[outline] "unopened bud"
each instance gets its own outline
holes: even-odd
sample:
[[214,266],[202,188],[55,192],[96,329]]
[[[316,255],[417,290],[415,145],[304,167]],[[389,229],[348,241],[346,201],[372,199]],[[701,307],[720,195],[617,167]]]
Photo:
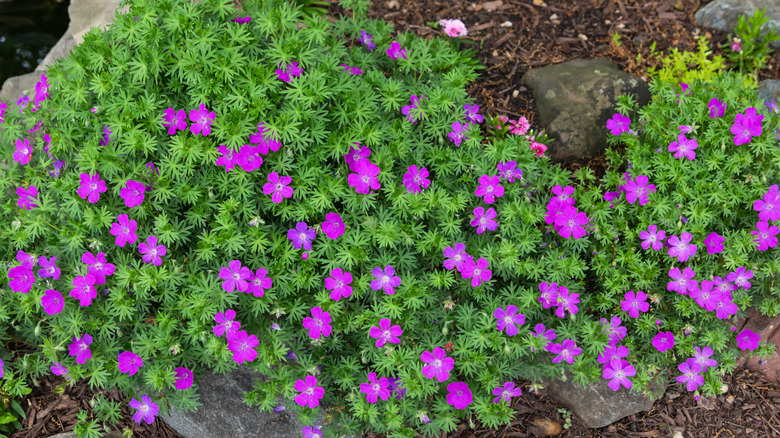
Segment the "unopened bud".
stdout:
[[442,330],[442,334],[445,336],[447,336],[449,332],[449,330],[446,325],[445,325],[443,329]]
[[505,344],[504,351],[506,355],[509,355],[511,353],[511,349],[509,345],[507,344]]

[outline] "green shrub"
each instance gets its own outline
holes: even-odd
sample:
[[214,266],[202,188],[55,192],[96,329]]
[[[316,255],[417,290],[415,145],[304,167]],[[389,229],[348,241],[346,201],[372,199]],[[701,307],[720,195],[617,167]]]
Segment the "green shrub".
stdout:
[[739,72],[745,75],[749,75],[756,82],[759,70],[764,68],[773,51],[769,44],[780,39],[779,35],[775,32],[774,25],[770,28],[767,24],[770,20],[766,16],[766,10],[757,9],[752,17],[748,18],[744,15],[740,15],[733,35],[728,36],[729,41],[722,46],[726,50],[728,59],[732,62]]
[[712,56],[712,51],[709,47],[709,40],[704,36],[700,36],[697,42],[697,48],[696,52],[680,51],[673,47],[667,55],[663,56],[651,49],[652,53],[660,60],[662,66],[659,70],[652,66],[648,68],[648,77],[667,84],[678,85],[685,83],[689,84],[698,79],[704,81],[712,81],[721,73],[725,71],[726,67],[723,57],[719,55]]

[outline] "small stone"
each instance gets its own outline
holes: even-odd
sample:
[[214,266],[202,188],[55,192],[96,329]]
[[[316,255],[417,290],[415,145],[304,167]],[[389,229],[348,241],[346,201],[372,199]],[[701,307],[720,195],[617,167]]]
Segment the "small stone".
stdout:
[[501,22],[500,27],[506,28],[514,26],[513,25],[513,23],[509,21],[506,21],[502,23]]
[[612,23],[612,21],[608,19],[607,19],[603,22],[608,25]]
[[548,18],[552,21],[558,20],[559,18],[557,14],[554,13]]
[[400,7],[400,5],[398,1],[396,0],[391,0],[387,2],[386,1],[386,6],[390,9],[399,9]]
[[615,26],[619,29],[621,29],[625,28],[625,24],[624,23],[620,23]]
[[494,11],[504,4],[502,0],[495,0],[493,1],[485,2],[482,4],[485,11],[490,12]]
[[497,57],[499,55],[497,50],[494,49],[492,52],[492,56],[495,57]]
[[672,438],[684,438],[682,431],[676,430],[675,430],[672,436]]
[[722,394],[724,394],[729,391],[728,390],[729,388],[727,384],[723,384],[720,389]]
[[533,0],[533,4],[534,6],[547,7],[547,4],[542,0]]
[[579,34],[578,37],[579,39],[583,41],[587,41],[588,39],[588,37],[587,36],[583,34]]
[[519,92],[518,90],[514,90],[512,94],[513,97],[516,98],[519,96]]
[[669,400],[673,400],[677,398],[681,395],[679,392],[673,391],[668,391],[665,395],[665,397]]
[[726,397],[726,401],[730,404],[733,404],[735,399],[734,396],[730,395]]

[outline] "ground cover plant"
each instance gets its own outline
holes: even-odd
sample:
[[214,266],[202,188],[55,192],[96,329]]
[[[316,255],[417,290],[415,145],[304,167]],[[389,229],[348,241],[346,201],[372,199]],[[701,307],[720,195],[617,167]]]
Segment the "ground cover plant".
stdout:
[[[136,2],[108,33],[92,31],[72,54],[42,77],[31,99],[6,106],[2,128],[3,160],[11,167],[0,176],[4,199],[0,218],[4,283],[0,300],[6,336],[41,348],[39,353],[6,358],[4,386],[22,394],[29,380],[50,372],[131,393],[136,422],[148,422],[170,406],[192,408],[197,404],[193,377],[210,368],[222,373],[242,363],[271,376],[246,398],[264,410],[278,409],[280,396],[307,426],[304,435],[321,434],[313,421],[324,412],[327,434],[374,430],[404,436],[455,429],[457,419],[477,419],[488,425],[508,424],[514,413],[507,402],[521,394],[512,379],[560,378],[567,369],[579,383],[606,378],[612,387],[651,393],[651,379],[671,366],[692,389],[719,390],[719,373],[731,370],[738,348],[754,350],[759,344],[751,333],[733,333],[722,323],[755,302],[767,313],[778,313],[773,281],[777,271],[773,179],[777,168],[776,113],[739,89],[734,75],[707,86],[696,83],[681,91],[658,86],[642,123],[631,123],[627,99],[608,127],[628,147],[629,173],[612,172],[605,178],[606,192],[585,169],[574,175],[548,163],[538,137],[525,138],[529,127],[483,116],[464,91],[476,75],[476,64],[449,41],[394,34],[385,22],[364,19],[366,2],[341,2],[355,15],[329,24],[321,17],[300,21],[300,11],[283,2],[246,2],[238,19],[230,3],[211,0],[194,5],[186,1]],[[730,209],[716,215],[701,204],[704,196],[727,199]],[[682,139],[667,128],[675,124],[691,135]],[[665,156],[647,151],[666,142]],[[614,155],[615,169],[628,164]]]

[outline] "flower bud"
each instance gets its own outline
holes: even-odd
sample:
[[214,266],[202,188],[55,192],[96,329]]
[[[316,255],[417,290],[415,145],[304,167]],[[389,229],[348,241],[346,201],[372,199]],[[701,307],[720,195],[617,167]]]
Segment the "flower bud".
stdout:
[[506,355],[509,355],[511,353],[511,349],[509,345],[507,344],[505,344],[504,351]]
[[180,353],[180,348],[181,348],[180,344],[177,343],[172,346],[171,345],[170,352],[172,355],[176,355]]
[[446,325],[445,325],[442,330],[442,334],[445,336],[447,336],[449,332],[449,331]]
[[679,220],[677,222],[677,227],[678,229],[682,227],[682,222],[683,221]]
[[283,411],[285,410],[285,406],[281,405],[274,408],[274,412],[278,413]]

